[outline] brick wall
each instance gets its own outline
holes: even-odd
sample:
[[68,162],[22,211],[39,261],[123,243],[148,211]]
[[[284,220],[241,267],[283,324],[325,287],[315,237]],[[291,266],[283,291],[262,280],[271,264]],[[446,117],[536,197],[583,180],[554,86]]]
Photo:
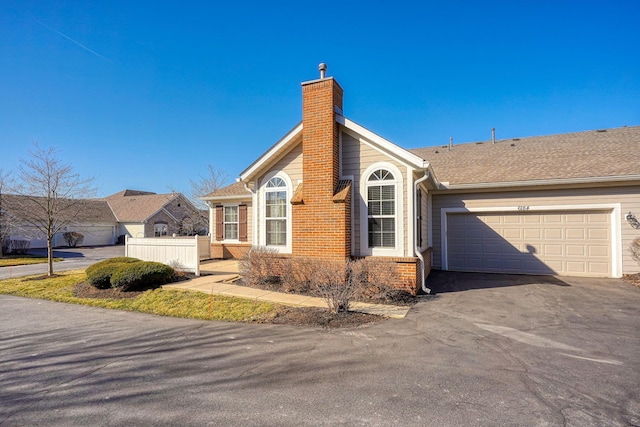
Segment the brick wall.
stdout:
[[342,109],[343,90],[332,77],[303,83],[303,129],[302,133],[303,169],[303,188],[302,201],[292,206],[292,256],[327,259],[345,260],[349,257],[351,244],[351,214],[350,210],[351,200],[351,187],[346,188],[339,197],[335,197],[339,190],[339,128],[335,120],[335,107]]
[[252,246],[250,244],[240,243],[212,243],[210,250],[210,255],[212,259],[240,259],[244,257]]

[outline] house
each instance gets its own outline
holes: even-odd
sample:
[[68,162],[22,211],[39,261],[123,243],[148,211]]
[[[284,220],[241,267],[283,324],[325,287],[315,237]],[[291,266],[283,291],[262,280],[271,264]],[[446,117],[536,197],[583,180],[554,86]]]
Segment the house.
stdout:
[[[79,200],[73,200],[73,204],[78,204],[82,207],[72,209],[70,213],[74,214],[73,220],[65,221],[69,224],[64,226],[61,231],[54,236],[52,243],[54,247],[67,246],[63,236],[64,232],[76,231],[82,233],[84,237],[81,246],[88,246],[111,245],[115,243],[117,224],[116,218],[106,201],[94,199]],[[39,198],[34,198],[10,194],[2,194],[3,214],[7,215],[6,222],[9,228],[8,232],[9,240],[3,243],[9,248],[10,241],[20,240],[29,241],[29,248],[47,248],[47,236],[32,223],[46,223],[46,219],[40,216],[41,210],[37,206]],[[62,200],[63,207],[66,200]],[[43,204],[46,199],[42,198]]]
[[[135,190],[124,190],[101,199],[87,199],[81,201],[82,205],[77,216],[62,231],[54,236],[53,247],[67,246],[63,236],[64,232],[76,231],[83,234],[84,238],[80,246],[89,246],[112,245],[122,241],[125,235],[136,237],[155,237],[170,236],[174,234],[183,235],[207,235],[207,215],[192,204],[186,197],[179,193],[160,194]],[[34,199],[23,196],[3,194],[3,209],[9,216],[10,231],[8,240],[30,240],[30,248],[47,248],[46,237],[33,226],[22,219],[32,217],[28,212],[36,212],[40,210],[28,208]]]
[[181,235],[193,235],[197,234],[204,235],[208,234],[206,214],[198,209],[181,193],[158,194],[151,192],[127,189],[111,195],[104,199],[112,211],[118,224],[118,235],[121,241],[121,236],[127,235],[133,237],[155,237],[170,236],[174,234]]
[[341,260],[377,256],[396,263],[398,285],[417,292],[432,267],[446,270],[614,277],[640,271],[625,248],[640,232],[626,221],[627,215],[640,212],[640,126],[551,136],[491,141],[450,146],[406,150],[345,117],[342,108],[343,90],[333,77],[326,77],[323,63],[319,79],[302,83],[302,121],[244,170],[235,183],[202,198],[209,204],[212,258],[240,258],[253,246],[269,246],[285,256]]

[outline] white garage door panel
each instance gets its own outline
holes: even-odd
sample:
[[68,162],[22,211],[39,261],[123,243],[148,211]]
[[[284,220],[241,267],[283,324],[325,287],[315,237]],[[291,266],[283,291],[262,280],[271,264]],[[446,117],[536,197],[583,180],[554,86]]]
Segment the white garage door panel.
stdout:
[[[113,227],[109,226],[96,226],[90,227],[86,226],[84,227],[76,227],[71,231],[76,231],[81,233],[85,236],[83,242],[81,246],[94,246],[109,245],[113,244]],[[65,244],[64,239],[60,239],[59,244]]]
[[478,214],[466,213],[448,213],[447,218],[447,252],[449,269],[463,271],[508,272],[544,274],[558,274],[582,276],[610,276],[612,271],[612,260],[610,214],[606,212],[569,212],[501,213]]

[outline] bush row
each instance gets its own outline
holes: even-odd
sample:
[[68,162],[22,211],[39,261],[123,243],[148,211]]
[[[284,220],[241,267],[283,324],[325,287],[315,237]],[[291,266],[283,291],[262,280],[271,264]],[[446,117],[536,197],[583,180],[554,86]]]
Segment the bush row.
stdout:
[[116,257],[96,263],[86,269],[87,280],[92,285],[100,289],[105,289],[110,287],[119,289],[123,291],[134,291],[152,288],[171,282],[174,278],[175,272],[173,268],[167,265],[161,263],[144,261],[134,258],[126,257]]
[[391,285],[397,276],[395,263],[374,258],[368,258],[343,262],[300,258],[284,258],[272,249],[254,246],[240,262],[240,271],[244,281],[250,286],[265,287],[278,291],[313,295],[323,297],[327,302],[329,309],[334,312],[347,311],[352,300],[375,302],[389,302],[410,299],[410,294]]
[[3,255],[4,254],[9,254],[9,253],[17,255],[26,255],[30,248],[30,240],[10,239],[6,238],[1,241]]

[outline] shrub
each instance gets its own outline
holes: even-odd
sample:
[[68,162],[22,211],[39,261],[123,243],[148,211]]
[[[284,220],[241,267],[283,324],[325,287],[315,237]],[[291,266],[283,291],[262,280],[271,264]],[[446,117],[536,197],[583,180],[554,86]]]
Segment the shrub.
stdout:
[[10,240],[10,241],[9,245],[11,249],[11,253],[16,254],[22,255],[27,254],[28,251],[30,247],[30,241],[28,240]]
[[82,244],[82,243],[84,239],[84,235],[83,234],[78,232],[73,231],[71,232],[65,232],[63,233],[63,237],[65,241],[69,247],[75,247]]
[[349,260],[345,263],[338,261],[317,261],[315,264],[314,273],[312,279],[313,286],[320,296],[324,298],[327,303],[329,311],[333,313],[345,312],[349,310],[350,303],[354,296],[356,283],[351,273],[354,262]]
[[307,258],[291,258],[284,264],[283,273],[281,279],[281,287],[283,291],[303,294],[308,293],[312,290],[312,280],[316,267],[316,262]]
[[252,247],[248,252],[246,256],[242,258],[239,264],[240,273],[248,286],[262,285],[266,283],[275,283],[279,282],[284,260],[278,256],[278,252],[274,248],[258,247]]
[[125,265],[133,263],[143,262],[136,258],[126,257],[117,257],[101,261],[90,266],[85,271],[88,282],[95,287],[101,289],[105,289],[111,287],[111,277],[119,268]]
[[4,254],[8,254],[9,252],[10,241],[8,238],[4,238],[0,243],[2,248],[2,253]]
[[111,277],[111,287],[118,288],[124,291],[133,291],[152,287],[156,287],[172,281],[175,273],[173,268],[164,264],[156,262],[141,261],[122,265],[115,271]]
[[354,262],[352,265],[352,280],[356,281],[355,288],[355,298],[359,300],[368,301],[385,301],[397,299],[404,294],[408,294],[408,292],[398,289],[392,285],[397,278],[396,265],[394,262],[372,258],[365,258]]
[[631,243],[629,247],[631,254],[632,259],[634,259],[639,265],[640,263],[640,237],[636,237]]

